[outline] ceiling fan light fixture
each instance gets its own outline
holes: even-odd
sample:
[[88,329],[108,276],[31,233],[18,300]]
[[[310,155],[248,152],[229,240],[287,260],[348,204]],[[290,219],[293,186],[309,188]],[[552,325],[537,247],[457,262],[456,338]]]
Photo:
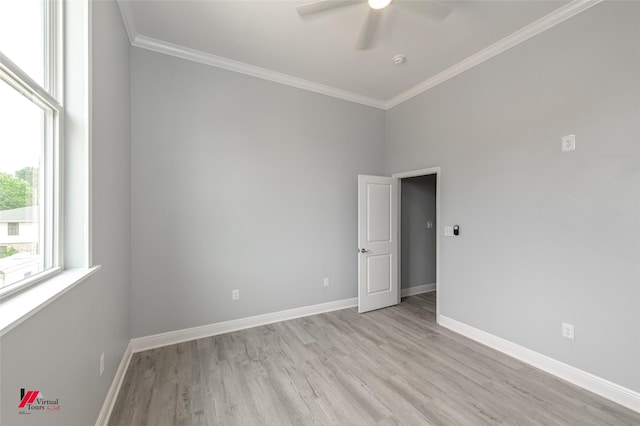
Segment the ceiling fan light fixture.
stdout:
[[382,9],[386,7],[390,4],[392,0],[368,0],[368,3],[371,8],[377,10]]

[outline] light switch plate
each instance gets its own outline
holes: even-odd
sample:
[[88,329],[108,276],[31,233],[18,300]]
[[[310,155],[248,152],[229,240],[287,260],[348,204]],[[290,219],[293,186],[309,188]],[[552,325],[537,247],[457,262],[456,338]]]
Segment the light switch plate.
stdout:
[[453,226],[445,226],[444,229],[444,236],[453,237],[454,235],[453,230]]

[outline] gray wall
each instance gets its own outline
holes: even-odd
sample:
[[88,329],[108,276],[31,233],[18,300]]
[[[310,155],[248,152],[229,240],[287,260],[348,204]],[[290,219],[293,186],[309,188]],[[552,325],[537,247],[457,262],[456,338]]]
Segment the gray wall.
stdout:
[[[117,5],[113,2],[93,2],[93,174],[93,263],[103,265],[101,270],[1,338],[2,379],[2,425],[87,425],[94,424],[130,337],[129,303],[130,241],[130,120],[129,97],[129,46]],[[47,398],[58,398],[62,410],[57,413],[38,413],[28,416],[18,416],[17,406],[20,387],[41,390]],[[99,378],[99,354],[105,352],[105,373]]]
[[[442,240],[441,313],[640,392],[640,218],[640,85],[639,4],[604,3],[387,112],[132,48],[131,60],[132,108],[129,115],[129,48],[115,3],[93,2],[93,263],[104,265],[101,271],[1,338],[2,425],[42,424],[42,417],[16,417],[19,387],[39,388],[60,399],[63,410],[45,424],[93,424],[129,338],[356,296],[356,193],[356,174],[392,173],[434,166],[442,166],[442,225],[460,223],[463,235]],[[560,136],[575,132],[579,149],[566,155],[560,152]],[[576,325],[576,341],[560,338],[560,322]],[[106,355],[106,373],[98,378],[98,357],[103,350]],[[231,303],[230,292],[239,287],[242,299]],[[331,278],[330,288],[321,286],[325,275]],[[130,118],[134,139],[130,155]],[[129,270],[133,280],[129,307]]]
[[[436,174],[402,179],[401,184],[401,287],[406,288],[429,284],[436,284],[436,233],[437,229],[436,218]],[[432,221],[434,228],[428,229],[427,225],[428,221]]]
[[[628,2],[605,2],[462,74],[387,112],[386,172],[392,173],[435,166],[442,166],[441,209],[443,225],[461,224],[462,234],[456,238],[443,238],[441,245],[441,314],[524,346],[640,392],[640,269],[638,265],[640,236],[640,36],[639,32],[640,4]],[[566,154],[560,151],[561,136],[576,133],[577,150]],[[575,342],[561,338],[561,321],[575,324]]]
[[[357,174],[379,174],[383,172],[384,111],[136,48],[132,49],[132,254],[132,335],[137,337],[357,296],[356,247]],[[240,300],[231,302],[231,290],[240,289]],[[330,287],[323,287],[323,277],[330,277]]]

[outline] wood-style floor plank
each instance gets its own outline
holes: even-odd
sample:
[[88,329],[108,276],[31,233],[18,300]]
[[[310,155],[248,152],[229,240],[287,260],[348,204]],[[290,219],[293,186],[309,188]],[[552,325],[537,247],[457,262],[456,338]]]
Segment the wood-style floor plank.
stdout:
[[151,350],[133,355],[109,422],[111,426],[164,425],[445,425],[640,425],[640,415],[478,343],[438,326],[435,321],[435,292],[406,298],[397,306],[364,314],[348,309],[282,322]]

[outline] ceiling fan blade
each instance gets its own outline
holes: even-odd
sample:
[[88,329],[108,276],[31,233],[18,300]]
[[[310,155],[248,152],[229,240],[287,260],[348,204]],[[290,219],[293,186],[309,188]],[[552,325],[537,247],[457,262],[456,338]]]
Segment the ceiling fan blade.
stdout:
[[408,10],[428,16],[438,22],[443,20],[453,11],[453,7],[442,2],[427,0],[395,0],[392,5]]
[[322,0],[311,3],[301,5],[296,7],[296,10],[300,16],[304,16],[321,12],[360,3],[363,0]]
[[373,38],[378,27],[380,21],[382,10],[369,9],[365,22],[361,30],[356,43],[356,50],[366,50],[370,48],[372,44]]

